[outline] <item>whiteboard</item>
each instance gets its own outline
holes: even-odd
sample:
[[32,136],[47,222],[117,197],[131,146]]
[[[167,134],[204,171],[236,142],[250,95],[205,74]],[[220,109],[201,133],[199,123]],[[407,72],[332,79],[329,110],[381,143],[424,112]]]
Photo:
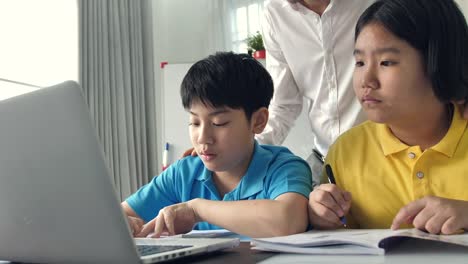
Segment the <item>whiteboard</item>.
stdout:
[[192,65],[192,63],[188,64],[166,64],[162,71],[162,97],[163,101],[162,106],[163,120],[161,137],[162,135],[161,144],[169,143],[168,162],[172,163],[181,157],[185,150],[191,148],[191,144],[189,136],[189,115],[182,106],[182,102],[180,96],[180,86],[184,76]]
[[[182,106],[180,95],[180,86],[183,78],[193,63],[185,63],[183,64],[166,64],[163,69],[162,80],[163,85],[162,94],[162,106],[163,120],[161,138],[161,142],[164,146],[166,142],[170,144],[168,159],[169,164],[180,158],[185,150],[191,148],[191,143],[189,137],[189,115]],[[307,105],[304,101],[304,109],[282,145],[289,148],[294,153],[304,159],[308,158],[312,151],[313,142],[313,138],[307,116]]]

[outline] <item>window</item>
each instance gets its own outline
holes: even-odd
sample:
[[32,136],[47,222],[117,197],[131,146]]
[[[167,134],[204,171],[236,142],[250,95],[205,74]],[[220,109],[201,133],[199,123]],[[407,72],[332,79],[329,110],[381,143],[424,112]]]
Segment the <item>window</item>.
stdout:
[[232,47],[233,51],[243,53],[247,53],[247,46],[245,42],[246,38],[251,35],[255,34],[257,31],[261,32],[261,22],[263,15],[263,9],[265,0],[232,0],[231,3],[231,11]]
[[[78,80],[78,9],[76,1],[50,0],[16,0],[14,1],[0,1],[0,33],[2,41],[0,43],[0,100],[17,95],[35,90],[39,87],[48,86],[68,80]],[[33,85],[21,85],[15,82]]]

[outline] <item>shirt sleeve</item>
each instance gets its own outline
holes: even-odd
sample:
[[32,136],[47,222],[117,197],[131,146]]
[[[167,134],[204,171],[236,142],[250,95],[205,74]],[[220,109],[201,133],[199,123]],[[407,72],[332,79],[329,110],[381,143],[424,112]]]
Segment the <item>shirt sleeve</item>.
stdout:
[[136,214],[146,222],[150,221],[156,217],[161,209],[167,206],[175,204],[180,202],[177,187],[180,185],[176,182],[178,173],[177,168],[178,161],[165,170],[158,176],[154,177],[151,182],[143,186],[136,192],[126,199],[126,201],[130,207],[134,210]]
[[269,185],[267,194],[269,199],[273,199],[285,193],[297,193],[302,195],[308,199],[312,188],[312,180],[311,171],[307,163],[299,157],[294,157],[277,161],[275,166],[270,172],[272,176],[268,178],[271,179],[265,183]]
[[273,21],[268,11],[268,8],[266,8],[262,22],[262,30],[266,52],[266,68],[272,77],[274,84],[274,94],[269,107],[269,119],[266,127],[262,134],[256,136],[256,139],[262,144],[280,145],[284,141],[295,121],[301,113],[303,104],[303,97],[298,88],[293,77],[293,75],[276,38],[277,34],[274,31]]

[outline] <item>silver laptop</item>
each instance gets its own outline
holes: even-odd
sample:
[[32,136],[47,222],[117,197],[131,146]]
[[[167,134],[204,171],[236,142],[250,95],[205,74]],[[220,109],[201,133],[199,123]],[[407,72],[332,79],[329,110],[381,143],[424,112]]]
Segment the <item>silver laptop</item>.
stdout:
[[136,240],[141,244],[145,244],[143,251],[148,251],[150,255],[140,256],[122,211],[104,160],[103,154],[79,86],[74,82],[66,82],[61,84],[5,100],[0,102],[0,260],[24,262],[58,263],[150,263],[237,246],[240,241],[235,238],[188,239],[179,237],[163,239],[144,239]]

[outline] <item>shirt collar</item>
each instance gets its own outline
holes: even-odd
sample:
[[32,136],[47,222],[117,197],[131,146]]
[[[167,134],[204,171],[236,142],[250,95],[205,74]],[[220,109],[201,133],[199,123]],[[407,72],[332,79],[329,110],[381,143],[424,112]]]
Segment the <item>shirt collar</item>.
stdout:
[[265,149],[259,145],[255,140],[254,153],[246,173],[235,190],[238,190],[240,199],[246,199],[252,196],[257,193],[261,192],[264,188],[264,179],[266,176],[269,165],[273,157],[271,152]]
[[211,176],[211,171],[210,171],[204,166],[203,165],[203,169],[202,171],[196,178],[196,180],[201,181],[206,181],[211,179],[212,175]]
[[[460,110],[456,104],[454,104],[454,109],[451,124],[446,134],[440,142],[430,148],[431,149],[441,153],[449,157],[452,157],[465,130],[468,121],[463,119]],[[383,153],[385,156],[396,153],[409,148],[409,146],[403,143],[397,138],[393,135],[388,126],[384,124],[377,124],[377,133],[379,137]]]
[[382,149],[384,155],[387,156],[404,150],[408,148],[409,148],[409,146],[401,142],[398,138],[394,136],[389,127],[385,124],[376,124],[377,128],[377,133]]
[[450,127],[448,131],[441,141],[431,148],[432,149],[446,155],[446,156],[451,157],[453,156],[457,148],[458,144],[462,137],[466,129],[468,121],[463,118],[461,113],[461,109],[454,103],[454,109],[452,117],[452,121]]
[[[248,168],[246,174],[242,178],[237,187],[230,192],[239,192],[240,199],[246,199],[263,190],[263,183],[269,166],[268,165],[272,159],[272,154],[267,150],[261,147],[255,139],[254,148],[254,152]],[[196,179],[199,181],[205,182],[212,181],[212,172],[205,167],[204,166],[202,173],[199,174]]]
[[[292,9],[296,11],[300,11],[305,13],[310,12],[314,12],[312,11],[300,3],[299,2],[295,3],[290,3],[287,1],[283,1],[283,5],[282,6],[283,8],[287,7],[291,7]],[[323,14],[327,13],[328,12],[333,8],[335,1],[336,0],[330,0],[330,2],[326,9],[325,9]]]

